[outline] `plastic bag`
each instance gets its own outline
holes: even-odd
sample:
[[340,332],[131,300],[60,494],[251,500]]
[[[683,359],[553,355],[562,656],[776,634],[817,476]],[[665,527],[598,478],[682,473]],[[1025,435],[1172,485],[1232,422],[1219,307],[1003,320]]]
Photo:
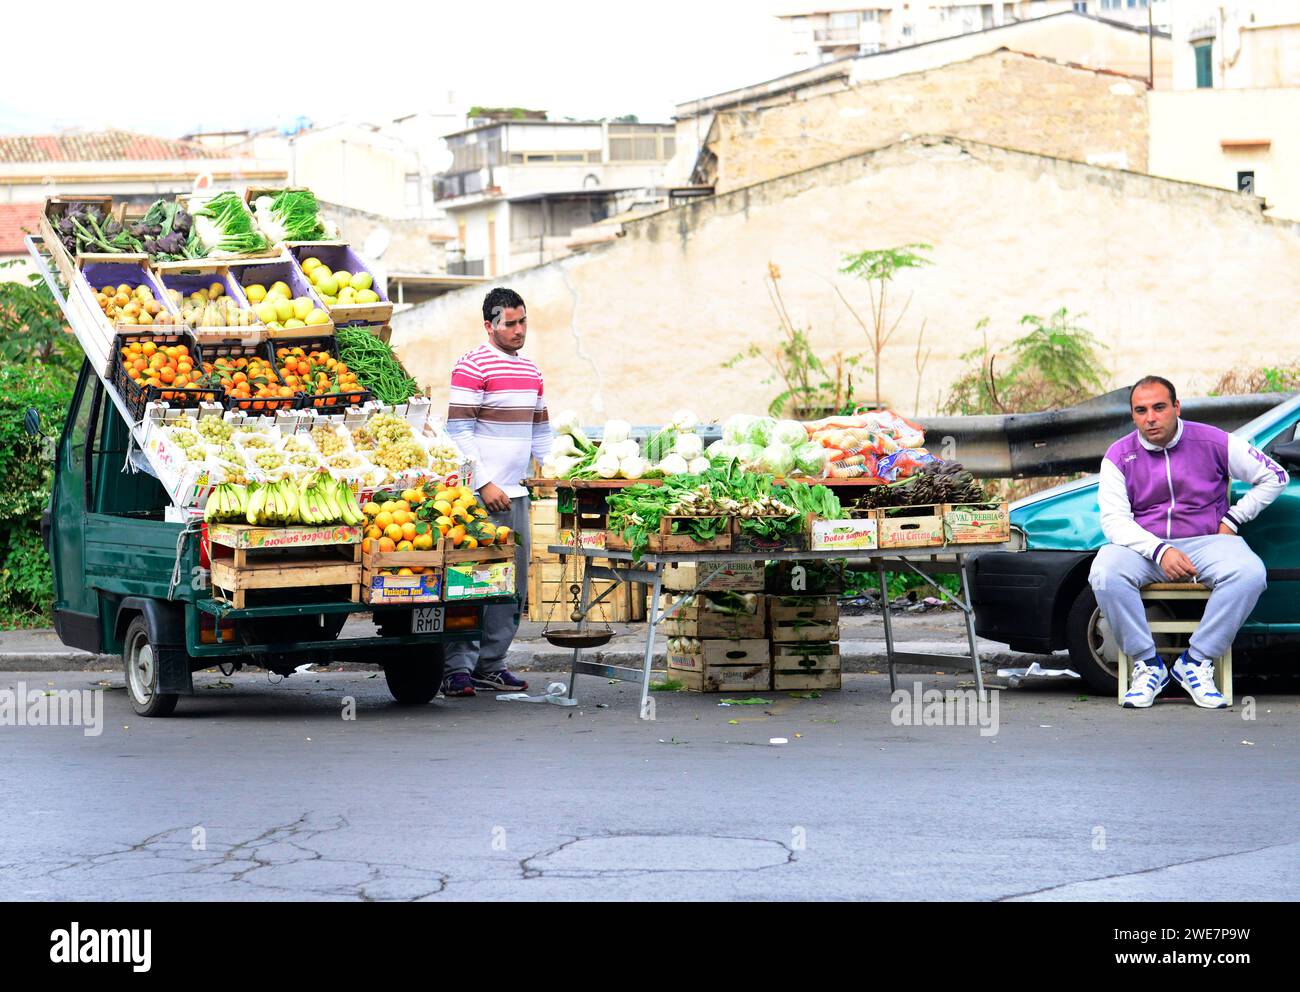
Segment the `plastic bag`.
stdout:
[[759,461],[763,449],[748,443],[743,443],[736,446],[734,450],[735,455],[742,467],[747,469],[756,465]]
[[789,474],[794,465],[794,456],[793,451],[787,444],[773,443],[764,448],[759,459],[761,470],[776,476],[784,476]]
[[734,447],[747,442],[747,437],[750,427],[756,418],[750,415],[738,414],[730,417],[724,422],[722,430],[722,441],[730,446]]
[[800,445],[793,450],[794,466],[798,471],[807,476],[816,478],[822,477],[830,453],[828,449],[811,441]]
[[923,449],[904,448],[879,460],[877,475],[889,483],[913,476],[919,468],[928,464],[938,464],[940,460]]
[[771,441],[771,435],[776,426],[777,422],[774,418],[766,417],[761,417],[756,419],[751,423],[745,439],[749,443],[760,448],[766,447]]
[[769,443],[780,443],[794,448],[808,441],[808,435],[801,422],[790,420],[779,420],[770,433]]

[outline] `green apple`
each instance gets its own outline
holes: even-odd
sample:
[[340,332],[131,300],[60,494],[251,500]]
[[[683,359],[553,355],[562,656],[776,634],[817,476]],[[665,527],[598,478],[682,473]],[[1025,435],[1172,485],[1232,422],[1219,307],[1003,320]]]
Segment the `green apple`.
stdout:
[[305,319],[306,325],[313,326],[328,323],[329,319],[328,315],[323,311],[318,308],[314,308],[308,314]]
[[299,319],[294,318],[285,321],[284,325],[285,329],[301,328],[306,326],[305,322]]
[[299,297],[292,301],[293,311],[293,316],[299,320],[303,320],[312,309],[314,305],[310,299],[306,297]]
[[337,270],[333,273],[333,277],[337,282],[340,287],[350,284],[350,281],[352,277],[351,273],[345,270]]
[[373,276],[368,272],[359,272],[352,275],[350,280],[350,284],[353,289],[359,291],[371,289],[373,284]]
[[317,290],[324,295],[338,295],[340,290],[340,284],[333,276],[329,276],[316,283]]
[[275,307],[277,320],[283,323],[293,318],[295,314],[293,305],[290,300],[276,298]]
[[363,289],[356,294],[356,302],[359,304],[370,304],[379,302],[380,298],[376,292],[370,289]]
[[269,325],[269,324],[278,320],[278,311],[274,302],[261,302],[255,307],[255,312],[259,320]]

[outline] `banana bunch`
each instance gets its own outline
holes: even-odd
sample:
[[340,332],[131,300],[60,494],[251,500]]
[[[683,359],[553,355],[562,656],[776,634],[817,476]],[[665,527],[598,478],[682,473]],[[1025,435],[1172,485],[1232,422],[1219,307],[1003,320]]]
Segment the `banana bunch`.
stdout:
[[354,526],[365,520],[352,493],[345,484],[323,471],[309,474],[300,481],[285,479],[262,484],[248,499],[245,509],[244,519],[251,525],[302,524],[313,526],[341,523]]
[[247,514],[249,495],[247,486],[239,483],[227,482],[217,486],[207,501],[204,516],[205,522],[231,522],[243,520]]

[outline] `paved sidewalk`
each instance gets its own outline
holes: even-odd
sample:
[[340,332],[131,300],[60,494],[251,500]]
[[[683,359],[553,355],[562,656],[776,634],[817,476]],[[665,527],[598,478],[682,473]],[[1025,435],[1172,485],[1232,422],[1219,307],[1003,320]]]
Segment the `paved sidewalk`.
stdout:
[[[65,647],[51,629],[0,631],[0,671],[98,671],[120,668],[119,657],[93,654]],[[894,613],[893,618],[897,642],[912,651],[959,655],[968,651],[963,615],[954,610],[934,610],[920,613]],[[842,616],[840,650],[843,669],[850,672],[877,672],[885,663],[885,647],[882,617],[876,614],[863,616]],[[524,622],[508,658],[509,667],[524,670],[565,670],[571,658],[569,651],[553,647],[542,636],[542,623]],[[615,624],[616,637],[602,651],[588,652],[589,659],[614,664],[642,664],[645,632],[644,624]],[[979,639],[983,667],[1027,667],[1034,659],[1047,666],[1052,656],[1029,655],[1008,651],[1005,644]],[[375,632],[367,615],[350,619],[343,636],[361,636]],[[662,668],[666,638],[656,638],[656,656]],[[899,671],[930,670],[928,666],[899,666]],[[1063,654],[1052,663],[1066,668]],[[368,670],[370,666],[344,666]]]

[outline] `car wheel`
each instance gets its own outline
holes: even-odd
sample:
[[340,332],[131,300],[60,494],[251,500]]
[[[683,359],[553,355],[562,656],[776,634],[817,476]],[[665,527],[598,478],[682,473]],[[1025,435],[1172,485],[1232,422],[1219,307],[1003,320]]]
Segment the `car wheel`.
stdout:
[[154,647],[150,643],[147,624],[143,617],[137,615],[129,624],[124,637],[123,659],[128,693],[133,707],[139,715],[147,717],[164,717],[173,713],[180,695],[173,693],[162,693],[158,691],[160,668]]
[[[1115,696],[1118,688],[1118,665],[1119,643],[1098,606],[1091,586],[1085,585],[1076,598],[1067,615],[1066,624],[1066,637],[1071,666],[1079,674],[1086,686],[1096,694]],[[1166,602],[1159,601],[1145,603],[1148,621],[1173,619],[1173,613]],[[1155,635],[1155,642],[1158,648],[1170,647],[1176,642],[1172,634]]]

